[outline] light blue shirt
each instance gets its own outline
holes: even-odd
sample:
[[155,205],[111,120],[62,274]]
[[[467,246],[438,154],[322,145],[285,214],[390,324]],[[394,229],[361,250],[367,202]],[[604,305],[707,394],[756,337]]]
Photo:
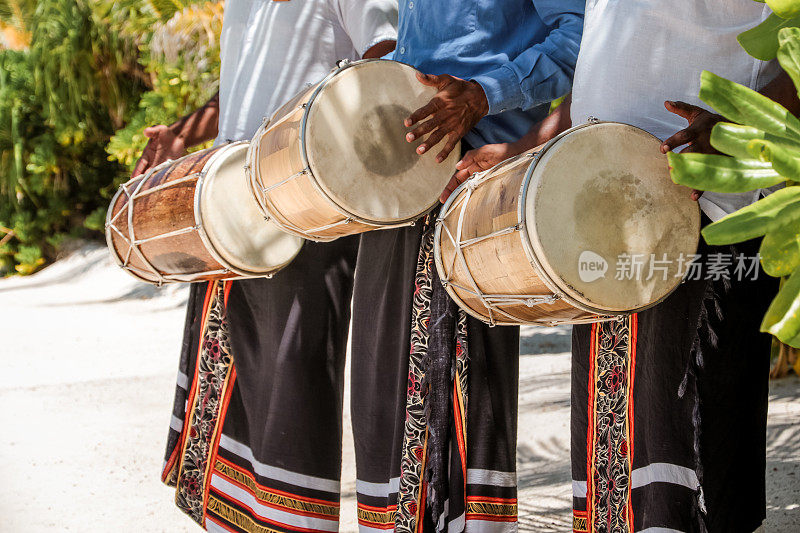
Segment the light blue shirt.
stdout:
[[545,117],[551,101],[567,94],[570,90],[581,39],[585,2],[577,0],[399,0],[399,36],[393,59],[410,65],[427,74],[447,74],[476,81],[484,88],[489,104],[489,114],[464,139],[475,148],[490,143],[513,141],[525,134],[531,126]]

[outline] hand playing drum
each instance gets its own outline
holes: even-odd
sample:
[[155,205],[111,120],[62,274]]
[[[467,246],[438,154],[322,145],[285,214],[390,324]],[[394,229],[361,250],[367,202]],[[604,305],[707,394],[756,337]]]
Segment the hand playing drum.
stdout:
[[446,139],[444,146],[435,158],[438,163],[445,161],[461,139],[488,113],[489,103],[483,88],[476,81],[469,81],[449,75],[432,75],[417,73],[417,79],[424,85],[436,88],[438,92],[426,105],[413,112],[404,122],[406,127],[418,126],[406,135],[406,140],[411,143],[425,135],[429,136],[417,148],[417,153],[422,155]]
[[219,95],[215,94],[209,101],[192,113],[169,125],[157,125],[146,128],[143,133],[149,140],[134,168],[132,175],[134,177],[144,174],[149,170],[169,160],[175,160],[186,155],[188,149],[194,146],[213,139],[217,135],[219,114]]
[[476,149],[469,150],[456,165],[457,171],[453,176],[440,197],[440,202],[445,203],[452,192],[462,183],[475,173],[488,170],[505,160],[531,150],[537,150],[557,135],[570,128],[571,124],[570,112],[571,108],[571,95],[567,95],[564,101],[544,119],[532,127],[529,132],[517,141],[510,143],[488,144]]
[[436,90],[418,82],[419,74],[412,67],[395,61],[366,60],[343,64],[322,81],[302,92],[279,109],[257,132],[250,146],[248,169],[253,192],[266,216],[285,231],[314,241],[329,241],[342,236],[378,229],[411,224],[434,207],[441,192],[453,174],[460,153],[458,139],[447,145],[454,152],[443,161],[403,138],[408,132],[402,121],[416,108],[437,98]]

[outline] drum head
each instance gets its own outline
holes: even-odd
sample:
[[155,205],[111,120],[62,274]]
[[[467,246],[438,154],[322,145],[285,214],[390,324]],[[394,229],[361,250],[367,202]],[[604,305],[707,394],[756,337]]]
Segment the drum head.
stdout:
[[426,104],[437,93],[434,88],[424,86],[416,78],[413,68],[395,61],[371,61],[360,62],[338,73],[327,82],[313,101],[308,112],[305,133],[306,154],[315,178],[327,195],[342,208],[365,221],[387,224],[413,220],[433,206],[455,170],[455,165],[460,157],[460,147],[456,147],[445,162],[437,165],[435,158],[441,149],[441,144],[421,157],[415,151],[420,142],[408,143],[404,137],[409,130],[402,123],[412,112]]
[[549,146],[529,172],[524,205],[527,231],[535,258],[545,273],[568,297],[592,310],[615,313],[638,310],[656,304],[677,287],[698,244],[700,225],[699,206],[689,198],[690,189],[674,184],[670,178],[666,156],[660,153],[660,142],[647,132],[631,126],[617,123],[601,123],[572,130]]
[[207,166],[200,191],[199,209],[203,228],[213,248],[231,267],[252,275],[272,273],[289,263],[299,253],[303,239],[282,232],[272,223],[265,220],[249,187],[244,168],[247,149],[247,143],[238,143],[222,149]]

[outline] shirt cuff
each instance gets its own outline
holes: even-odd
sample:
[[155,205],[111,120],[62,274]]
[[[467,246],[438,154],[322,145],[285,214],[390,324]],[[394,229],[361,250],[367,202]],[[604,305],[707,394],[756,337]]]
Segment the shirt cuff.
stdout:
[[519,79],[514,71],[506,65],[502,65],[496,69],[487,73],[472,78],[472,80],[480,84],[484,91],[489,104],[489,115],[499,114],[510,109],[521,108],[523,104],[523,97]]

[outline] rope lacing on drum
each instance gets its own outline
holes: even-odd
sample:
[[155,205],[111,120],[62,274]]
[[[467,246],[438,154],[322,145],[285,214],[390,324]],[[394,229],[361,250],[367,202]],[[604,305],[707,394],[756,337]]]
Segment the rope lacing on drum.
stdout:
[[[110,218],[106,227],[128,245],[124,258],[120,257],[121,262],[120,266],[133,272],[146,279],[150,275],[156,277],[155,284],[160,287],[166,282],[175,281],[192,281],[207,276],[227,274],[231,271],[227,268],[194,273],[190,276],[172,275],[166,274],[158,270],[145,256],[141,249],[141,244],[193,232],[200,230],[199,226],[194,225],[144,239],[137,239],[133,222],[135,200],[166,188],[190,181],[196,181],[201,177],[201,173],[194,173],[159,185],[143,191],[141,190],[148,178],[155,173],[176,161],[168,160],[150,170],[143,176],[137,176],[120,187],[128,199],[126,206]],[[116,225],[117,221],[125,211],[127,215],[128,233],[124,234]],[[133,254],[145,265],[145,269],[135,266],[130,262]],[[140,179],[135,188],[131,193],[131,182]]]
[[[554,303],[558,299],[558,295],[524,295],[502,294],[486,294],[481,291],[469,267],[464,254],[464,248],[494,237],[505,235],[520,231],[522,227],[521,223],[485,235],[469,239],[462,240],[463,224],[466,213],[466,207],[473,192],[477,186],[491,179],[497,175],[487,171],[474,174],[469,180],[464,187],[466,192],[449,205],[446,211],[441,212],[437,220],[455,250],[455,254],[449,267],[447,277],[441,280],[445,287],[449,286],[472,295],[479,299],[488,312],[489,326],[494,327],[497,323],[496,314],[514,321],[519,319],[503,310],[499,305],[524,305],[531,307],[537,305]],[[455,264],[457,260],[462,267],[471,287],[461,285],[452,282],[452,275],[455,271]],[[443,221],[460,206],[455,237]]]

